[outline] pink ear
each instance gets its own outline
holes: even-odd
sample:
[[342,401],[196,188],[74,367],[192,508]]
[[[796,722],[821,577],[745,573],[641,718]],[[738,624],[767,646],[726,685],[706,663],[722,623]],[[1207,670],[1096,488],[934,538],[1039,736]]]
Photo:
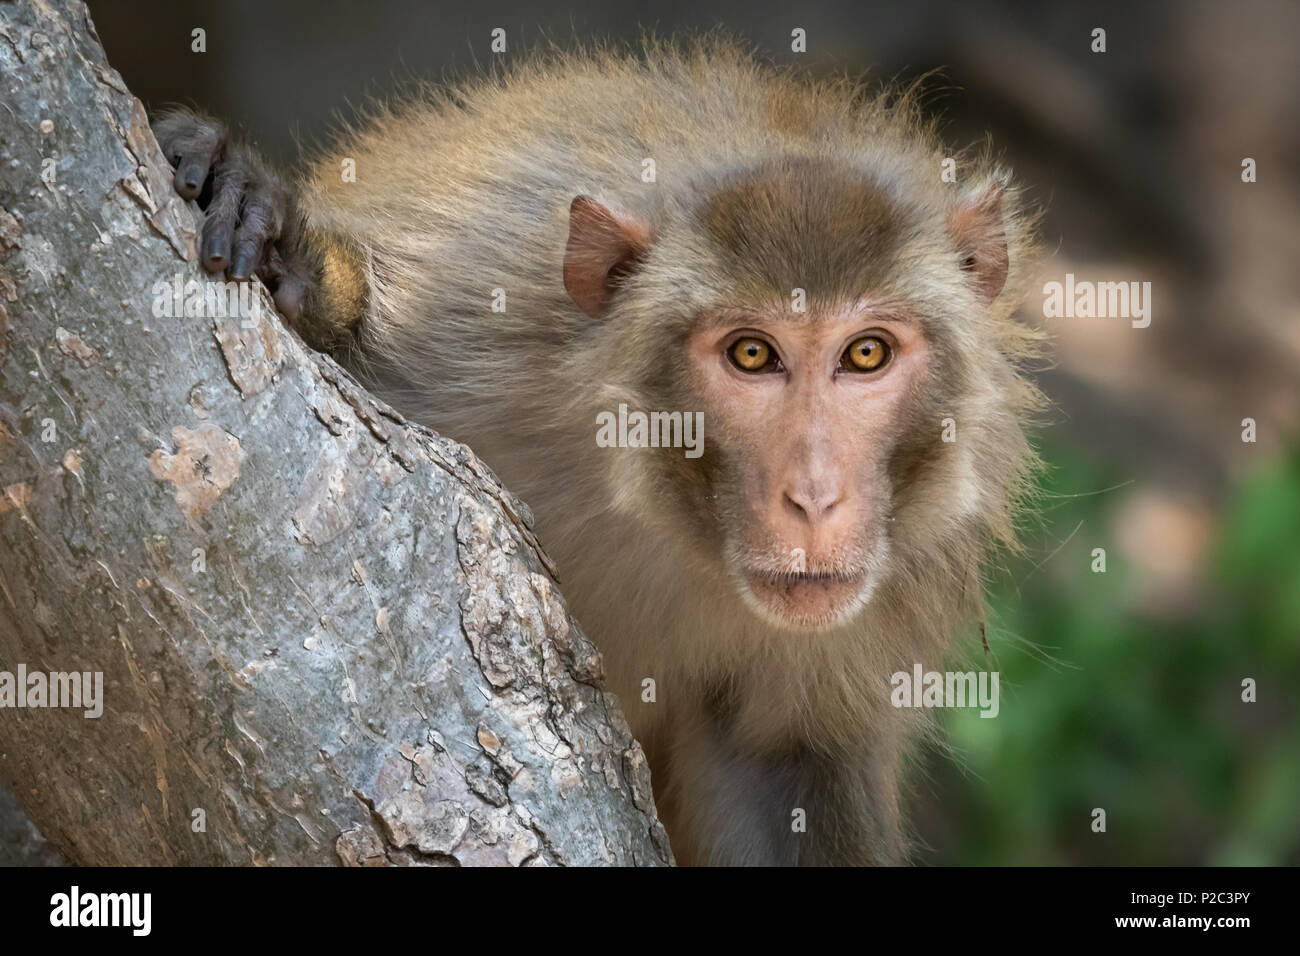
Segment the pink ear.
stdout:
[[569,230],[563,269],[563,278],[565,289],[578,307],[589,316],[600,317],[608,310],[619,281],[636,267],[648,250],[650,236],[648,226],[638,218],[626,214],[613,212],[590,197],[581,194],[571,202]]
[[984,303],[991,302],[1001,291],[1007,279],[1009,260],[1005,228],[1002,217],[1001,204],[1005,183],[999,180],[992,183],[977,199],[963,203],[950,212],[948,218],[948,229],[960,252],[962,268],[971,275],[977,294]]

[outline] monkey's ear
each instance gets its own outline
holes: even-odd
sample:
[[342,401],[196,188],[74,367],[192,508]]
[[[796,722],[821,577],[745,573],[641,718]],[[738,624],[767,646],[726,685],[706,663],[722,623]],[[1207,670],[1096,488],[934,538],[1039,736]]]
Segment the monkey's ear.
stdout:
[[988,304],[1001,292],[1008,275],[1009,259],[1006,233],[1002,215],[1002,197],[1007,183],[1000,178],[995,180],[973,200],[964,202],[953,209],[948,215],[948,229],[962,256],[961,266],[970,276],[981,301]]
[[568,240],[564,259],[563,278],[565,289],[578,307],[589,316],[600,317],[608,310],[619,281],[631,272],[644,257],[649,247],[650,233],[647,225],[636,217],[612,211],[588,196],[580,195],[571,202]]

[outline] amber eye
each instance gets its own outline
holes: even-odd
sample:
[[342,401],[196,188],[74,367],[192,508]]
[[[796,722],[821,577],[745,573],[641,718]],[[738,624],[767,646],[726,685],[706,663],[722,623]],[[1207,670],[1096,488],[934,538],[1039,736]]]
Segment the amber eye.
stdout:
[[873,371],[881,367],[890,357],[889,347],[882,339],[872,336],[867,336],[854,341],[846,351],[841,361],[841,367],[852,371],[865,372]]
[[737,368],[747,372],[757,372],[761,371],[773,363],[774,353],[771,347],[763,340],[751,337],[745,337],[736,341],[730,348],[728,353],[731,361]]

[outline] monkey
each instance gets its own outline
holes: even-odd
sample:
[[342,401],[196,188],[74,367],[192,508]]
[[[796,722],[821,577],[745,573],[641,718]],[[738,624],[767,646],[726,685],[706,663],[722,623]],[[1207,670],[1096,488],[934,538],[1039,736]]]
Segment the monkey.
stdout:
[[[470,446],[530,507],[576,618],[603,652],[605,676],[649,758],[659,813],[679,863],[707,865],[895,865],[914,855],[902,808],[908,754],[931,731],[923,713],[890,705],[889,675],[946,658],[956,636],[982,626],[986,566],[994,552],[1014,548],[1037,459],[1027,436],[1041,398],[1027,371],[1039,334],[1013,317],[1036,249],[1034,215],[1021,189],[988,149],[947,153],[915,87],[869,89],[851,78],[819,78],[768,63],[732,39],[710,37],[530,54],[512,67],[366,111],[288,178],[229,136],[223,123],[183,108],[158,115],[153,128],[175,171],[175,191],[205,208],[199,258],[209,274],[265,281],[279,309],[309,344],[337,355],[373,391],[404,414]],[[643,447],[600,447],[596,424],[621,409],[703,414],[702,453],[692,459],[668,440]],[[941,175],[947,157],[958,158],[955,183]]]

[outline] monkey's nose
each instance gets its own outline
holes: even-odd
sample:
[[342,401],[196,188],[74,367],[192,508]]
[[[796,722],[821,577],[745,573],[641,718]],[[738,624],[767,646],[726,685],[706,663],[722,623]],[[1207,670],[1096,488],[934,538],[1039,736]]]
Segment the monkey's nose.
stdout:
[[826,493],[803,489],[791,489],[784,492],[784,499],[786,510],[799,520],[809,523],[816,523],[829,517],[834,509],[842,503],[843,495],[837,490]]

